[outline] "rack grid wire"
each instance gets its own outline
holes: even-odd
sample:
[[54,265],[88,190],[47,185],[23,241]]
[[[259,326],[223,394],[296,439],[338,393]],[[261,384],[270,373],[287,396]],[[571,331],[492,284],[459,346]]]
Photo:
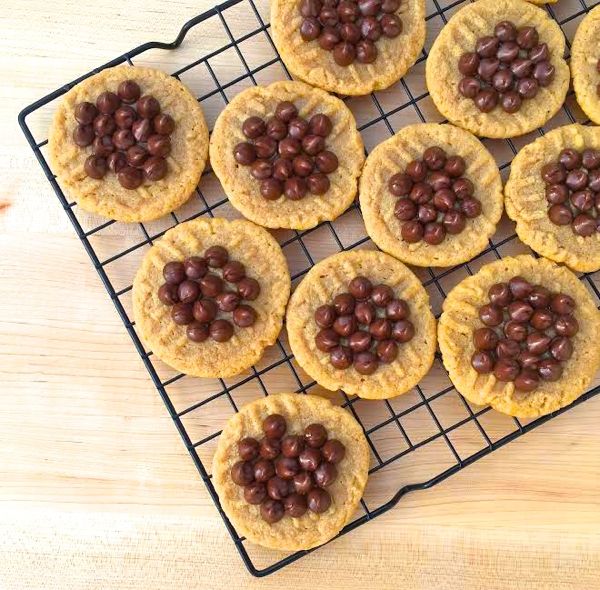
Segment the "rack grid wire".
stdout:
[[[292,356],[284,331],[258,364],[248,372],[233,379],[204,380],[175,373],[154,356],[139,340],[131,314],[131,280],[145,251],[172,226],[202,215],[237,217],[210,169],[206,171],[190,202],[157,222],[128,225],[107,221],[83,211],[64,194],[44,155],[47,140],[36,139],[29,117],[49,108],[37,129],[46,130],[53,103],[77,83],[109,66],[157,64],[156,50],[171,56],[193,30],[201,34],[200,48],[192,46],[185,56],[193,58],[182,66],[167,65],[173,76],[187,84],[196,94],[211,124],[230,98],[245,87],[290,77],[269,35],[268,0],[229,0],[186,22],[173,43],[148,42],[100,66],[25,108],[19,115],[19,123],[46,176],[101,279],[181,437],[249,572],[255,576],[267,576],[314,550],[283,554],[258,548],[240,537],[222,510],[211,479],[210,462],[223,423],[243,402],[283,390],[326,395],[352,413],[366,433],[371,452],[370,480],[357,514],[339,535],[347,533],[392,508],[408,492],[427,489],[516,438],[600,392],[598,382],[569,407],[528,422],[473,405],[458,394],[450,382],[438,352],[431,373],[408,394],[387,400],[367,401],[338,392],[325,392],[301,370]],[[467,0],[427,0],[428,42],[413,69],[391,89],[345,100],[355,114],[367,151],[407,123],[431,121],[442,122],[424,86],[424,66],[434,35]],[[359,247],[374,247],[364,230],[356,201],[339,219],[305,231],[274,231],[290,265],[294,285],[321,257]],[[429,293],[437,317],[449,288],[484,264],[505,255],[531,251],[518,241],[512,223],[504,218],[486,250],[467,263],[446,269],[414,269]],[[494,155],[505,178],[517,149],[549,128],[572,122],[587,123],[570,92],[562,111],[542,130],[514,140],[483,140]],[[571,39],[578,22],[594,6],[586,0],[568,0],[545,8]],[[600,305],[599,273],[578,275]]]

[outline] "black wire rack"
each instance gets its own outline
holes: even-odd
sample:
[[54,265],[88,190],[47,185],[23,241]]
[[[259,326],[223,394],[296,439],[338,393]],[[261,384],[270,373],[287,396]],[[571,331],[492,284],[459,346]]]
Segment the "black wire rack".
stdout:
[[[294,389],[299,393],[326,393],[296,365],[284,332],[256,367],[233,379],[204,380],[175,373],[152,354],[139,340],[131,314],[131,282],[143,254],[169,227],[199,216],[236,216],[213,173],[207,170],[189,203],[157,222],[126,225],[85,213],[64,194],[45,157],[47,139],[36,139],[37,130],[44,137],[57,99],[82,80],[108,67],[121,64],[165,66],[164,55],[175,55],[186,36],[199,33],[199,42],[185,44],[184,65],[168,63],[167,69],[196,93],[211,123],[230,98],[245,87],[290,77],[269,36],[268,0],[229,0],[186,22],[173,43],[149,42],[129,51],[60,88],[22,110],[18,121],[46,176],[99,275],[181,437],[249,572],[255,576],[266,576],[308,554],[306,550],[287,555],[259,548],[240,537],[222,510],[211,480],[210,464],[220,430],[227,418],[243,403],[267,394]],[[371,452],[370,479],[358,512],[340,534],[345,534],[392,508],[406,493],[431,487],[502,446],[570,408],[565,408],[539,419],[525,421],[472,405],[458,394],[450,382],[438,354],[430,374],[408,394],[388,400],[367,401],[338,392],[328,395],[351,412],[366,432]],[[428,41],[414,68],[389,90],[345,100],[355,114],[367,149],[412,122],[442,121],[432,104],[424,84],[424,66],[434,35],[465,1],[427,0]],[[317,260],[335,252],[373,246],[365,232],[357,202],[342,217],[307,231],[274,231],[289,262],[295,284]],[[487,249],[468,263],[447,269],[414,269],[430,295],[434,311],[438,316],[448,289],[489,261],[529,250],[517,240],[513,225],[504,218]],[[546,9],[571,39],[578,23],[593,5],[585,0],[567,0]],[[483,140],[495,156],[504,177],[518,149],[546,130],[513,140]],[[572,122],[586,122],[571,93],[560,112],[545,129]],[[597,275],[580,274],[580,278],[600,304]],[[598,383],[569,407],[573,407],[599,393]]]

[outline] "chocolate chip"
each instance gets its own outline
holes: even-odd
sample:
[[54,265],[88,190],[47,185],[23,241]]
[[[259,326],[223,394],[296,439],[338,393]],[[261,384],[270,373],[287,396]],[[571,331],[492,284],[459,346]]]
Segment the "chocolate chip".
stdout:
[[213,299],[206,298],[195,302],[193,308],[193,315],[195,319],[199,322],[204,323],[210,323],[216,317],[218,310],[217,305]]
[[313,115],[309,121],[310,132],[314,134],[319,136],[326,137],[331,133],[333,126],[331,119],[327,115],[323,114],[317,114]]
[[293,480],[293,484],[295,491],[299,494],[306,495],[312,488],[314,484],[313,479],[311,473],[306,471],[302,471],[294,476]]
[[170,135],[174,131],[175,127],[175,121],[169,114],[161,113],[154,117],[153,122],[154,128],[157,133],[161,135]]
[[186,279],[179,284],[178,289],[178,298],[181,302],[186,303],[194,303],[200,295],[200,289],[197,283],[194,281]]
[[356,318],[352,315],[344,315],[336,318],[333,324],[333,330],[338,334],[343,337],[347,337],[351,335],[357,328]]
[[494,305],[503,307],[508,305],[512,299],[512,295],[508,286],[506,283],[496,283],[490,287],[488,291],[488,295],[490,302]]
[[359,23],[361,34],[364,39],[373,42],[377,41],[381,36],[383,32],[379,21],[375,17],[371,16],[367,16],[362,19]]
[[512,22],[508,21],[501,21],[495,25],[494,32],[495,36],[501,41],[503,42],[516,40],[517,36],[517,31],[515,26]]
[[511,91],[504,93],[501,97],[501,106],[504,111],[508,113],[515,113],[520,109],[522,102],[521,98],[516,91]]
[[349,336],[348,341],[348,345],[351,350],[355,353],[364,351],[369,349],[371,345],[372,341],[371,335],[367,332],[362,330],[358,330]]
[[520,371],[519,363],[514,359],[508,358],[504,358],[498,360],[495,364],[493,372],[498,381],[505,382],[514,381]]
[[515,301],[508,305],[508,314],[511,319],[518,322],[528,322],[533,314],[533,307],[527,303],[523,301]]
[[137,118],[137,114],[133,108],[129,106],[125,105],[118,108],[114,114],[114,119],[116,126],[121,129],[125,129],[130,130]]
[[475,50],[479,57],[484,58],[490,58],[496,55],[499,45],[499,38],[492,36],[486,36],[478,39],[476,43]]
[[498,343],[498,336],[495,331],[490,328],[483,327],[475,330],[473,334],[473,341],[476,349],[485,351],[494,350]]
[[479,308],[479,316],[482,322],[487,326],[495,327],[501,324],[503,319],[503,314],[502,309],[498,306],[490,304],[485,304]]
[[[275,462],[275,467],[276,473],[278,477],[284,480],[290,480],[300,471],[300,467],[297,458],[284,456],[279,458]],[[288,483],[287,489],[289,489],[289,485]]]
[[238,294],[233,292],[222,292],[215,297],[215,301],[220,311],[227,312],[231,312],[236,309],[240,302],[240,298]]
[[398,36],[402,31],[402,22],[397,15],[393,14],[384,14],[381,19],[380,22],[383,34],[385,36],[389,38],[394,38]]
[[112,135],[116,129],[116,124],[113,117],[107,114],[99,114],[94,120],[93,126],[95,134],[99,136]]
[[466,98],[474,99],[478,94],[481,88],[481,84],[476,78],[472,77],[465,77],[460,80],[458,87],[460,94]]
[[536,309],[531,318],[530,321],[531,326],[538,330],[545,330],[554,324],[554,319],[551,313],[542,309]]
[[339,369],[346,369],[352,364],[353,360],[352,351],[348,347],[342,346],[338,346],[331,351],[330,356],[330,361],[334,368]]
[[319,46],[323,49],[328,51],[332,51],[336,45],[340,42],[341,38],[335,28],[331,27],[324,27],[319,35],[318,40]]
[[201,278],[206,275],[207,269],[207,264],[204,258],[196,256],[192,256],[185,259],[183,263],[183,266],[185,274],[188,278],[196,280]]
[[[418,206],[417,217],[418,221],[424,225],[428,223],[436,220],[438,216],[438,210],[433,203],[427,203]],[[413,217],[412,215],[409,219]],[[397,204],[398,207],[398,201]]]
[[330,328],[325,328],[320,330],[315,337],[315,341],[316,347],[320,350],[324,352],[330,352],[339,345],[340,341],[340,335],[334,330]]
[[129,165],[134,168],[140,168],[145,162],[149,155],[147,151],[143,146],[137,144],[132,146],[127,150],[126,155],[127,161]]
[[233,327],[231,323],[227,320],[223,319],[215,319],[210,325],[210,335],[212,339],[218,342],[225,342],[229,340],[233,335]]
[[531,78],[524,78],[517,81],[516,88],[517,91],[521,97],[529,99],[534,98],[537,94],[539,88],[539,84],[535,79]]
[[317,154],[315,158],[315,163],[317,168],[320,172],[325,174],[329,174],[335,171],[338,167],[338,158],[332,151],[324,150]]
[[493,369],[494,365],[494,361],[492,356],[489,352],[477,351],[472,355],[471,360],[471,364],[475,371],[481,374],[490,373]]
[[345,446],[337,439],[329,439],[323,446],[321,450],[323,456],[326,461],[333,464],[337,464],[341,462],[345,456],[346,450]]
[[119,107],[121,103],[120,98],[112,92],[106,91],[100,94],[97,98],[96,102],[96,106],[98,110],[101,114],[110,115],[114,113]]
[[98,179],[103,178],[106,174],[108,170],[107,162],[105,158],[97,155],[91,155],[85,160],[84,165],[84,170],[87,176],[91,178]]
[[237,445],[238,453],[243,461],[251,461],[257,458],[259,454],[259,442],[255,438],[249,437],[245,437],[239,441]]
[[563,369],[559,362],[553,359],[544,359],[539,362],[538,368],[538,372],[540,376],[543,380],[552,382],[558,380],[562,375]]
[[342,293],[335,296],[333,300],[333,305],[335,312],[339,315],[345,315],[352,314],[354,310],[355,304],[355,300],[353,296],[349,293]]
[[414,325],[408,320],[401,320],[393,323],[391,335],[393,339],[401,343],[404,343],[409,341],[414,337],[415,331]]
[[465,229],[466,223],[465,215],[459,211],[455,210],[450,210],[444,214],[443,221],[443,226],[446,232],[450,234],[455,235],[460,233]]
[[281,453],[284,457],[291,458],[297,458],[304,449],[304,442],[303,438],[297,435],[287,435],[282,439],[281,448]]
[[242,486],[248,485],[254,481],[254,471],[253,467],[251,463],[247,461],[238,461],[232,466],[230,474],[232,479],[237,485]]
[[358,301],[355,307],[354,314],[359,324],[368,325],[374,320],[372,319],[376,316],[375,308],[372,303],[365,301]]
[[94,154],[102,158],[105,158],[112,153],[115,149],[112,139],[109,135],[100,137],[96,137],[93,142],[92,147]]
[[323,425],[316,423],[312,423],[305,428],[304,433],[304,438],[307,445],[312,448],[320,448],[324,444],[327,439],[327,431]]
[[254,147],[257,158],[266,159],[270,158],[276,153],[277,147],[277,142],[270,137],[263,135],[254,140]]
[[280,414],[271,414],[263,420],[262,427],[263,431],[268,438],[280,438],[284,435],[287,428],[287,424],[285,418]]
[[593,170],[600,167],[600,150],[590,149],[589,148],[584,150],[582,156],[582,160],[583,166],[589,170]]
[[479,77],[488,82],[492,80],[499,67],[499,60],[494,57],[490,58],[486,58],[481,60],[478,68],[478,73]]
[[342,41],[336,45],[333,50],[333,57],[336,63],[341,66],[347,66],[351,64],[355,61],[356,55],[356,49],[355,45],[346,41]]
[[433,194],[433,190],[432,186],[428,183],[424,182],[419,182],[414,184],[409,195],[409,198],[418,204],[423,204],[430,200]]
[[160,104],[154,96],[150,95],[147,95],[140,97],[136,103],[136,109],[141,118],[152,119],[159,114],[161,109]]
[[141,94],[141,90],[139,86],[135,81],[131,80],[125,80],[119,84],[117,92],[119,98],[124,102],[128,104],[132,104],[138,100]]
[[498,93],[494,90],[490,88],[484,88],[477,93],[474,100],[477,107],[481,112],[490,112],[497,106],[498,102]]
[[472,76],[476,74],[478,69],[480,59],[477,53],[471,52],[462,54],[459,60],[458,64],[458,68],[460,72],[464,76]]
[[315,513],[322,513],[326,512],[329,508],[331,504],[331,497],[326,490],[319,488],[314,488],[308,492],[307,497],[307,503],[309,510]]
[[542,61],[534,65],[533,76],[538,82],[540,86],[545,87],[549,85],[554,78],[555,72],[555,68],[547,61]]
[[510,63],[516,59],[519,55],[519,47],[517,43],[513,41],[508,41],[502,43],[499,47],[496,56],[501,62]]
[[398,353],[398,347],[395,341],[389,339],[378,342],[375,351],[378,358],[380,362],[385,363],[390,363],[394,361],[397,357]]
[[366,64],[372,63],[376,61],[378,54],[378,50],[374,42],[368,39],[360,39],[356,44],[356,58],[359,63]]
[[275,474],[274,465],[270,462],[280,454],[280,439],[265,438],[260,441],[259,454],[264,461],[258,461],[255,465],[255,479],[259,481],[266,481]]
[[467,178],[463,177],[454,181],[452,185],[452,189],[458,199],[464,199],[473,195],[474,191],[474,184]]
[[168,164],[164,158],[156,156],[152,156],[144,162],[143,167],[144,174],[147,179],[151,181],[158,181],[162,179],[167,175],[168,169]]
[[272,524],[277,522],[282,519],[285,513],[283,505],[281,502],[271,499],[266,499],[260,506],[260,512],[261,516],[267,523]]
[[305,179],[297,177],[293,177],[286,180],[284,184],[284,192],[285,196],[291,200],[300,200],[306,195],[308,188],[307,184]]
[[201,343],[208,339],[209,335],[209,330],[208,325],[194,321],[186,326],[186,334],[189,340],[196,343]]
[[538,374],[535,370],[529,369],[523,369],[514,380],[514,384],[516,389],[522,391],[528,392],[533,390],[537,387],[539,382],[539,378]]
[[360,12],[362,16],[373,16],[377,15],[381,7],[382,0],[358,0],[358,7]]
[[573,348],[571,341],[568,337],[558,336],[552,340],[550,347],[550,352],[552,356],[558,361],[566,361],[572,356]]
[[321,487],[321,488],[330,486],[336,479],[338,474],[337,469],[332,463],[326,462],[322,462],[317,468],[314,472],[314,480],[317,486]]
[[277,200],[283,194],[284,188],[283,182],[274,178],[266,178],[261,181],[259,187],[260,193],[265,199],[270,200]]
[[336,10],[333,6],[329,6],[325,5],[321,10],[319,14],[319,20],[323,25],[328,26],[334,27],[338,24],[339,20],[338,15]]
[[186,325],[191,323],[194,319],[192,309],[192,304],[180,303],[175,304],[171,309],[171,316],[174,322],[179,325]]
[[[113,134],[112,139],[112,143],[117,149],[122,150],[126,150],[130,147],[134,145],[136,141],[132,133],[129,129],[119,129]],[[99,140],[103,140],[105,138],[98,138]]]
[[516,299],[523,299],[529,296],[533,290],[533,287],[525,278],[518,276],[509,279],[508,285],[512,295]]
[[300,467],[306,471],[311,472],[316,470],[321,461],[321,453],[318,448],[309,446],[302,451],[299,456],[298,459]]
[[481,203],[478,199],[471,197],[467,197],[461,201],[460,206],[461,211],[463,212],[466,218],[475,218],[479,216],[482,211],[482,207]]
[[293,168],[292,161],[284,159],[279,158],[274,161],[272,174],[274,179],[281,181],[283,181],[293,176]]
[[266,486],[262,483],[258,482],[254,482],[244,487],[244,499],[250,504],[254,505],[258,505],[262,503],[267,497],[267,491]]
[[177,285],[173,284],[165,283],[158,289],[158,298],[163,304],[171,306],[178,302],[179,302]]
[[260,285],[257,280],[249,277],[246,277],[237,284],[237,290],[241,297],[245,300],[251,301],[256,299],[260,293]]
[[80,147],[86,147],[92,144],[94,140],[94,128],[90,125],[83,125],[81,124],[76,126],[73,132],[73,139],[76,145]]
[[568,199],[569,195],[569,189],[563,184],[553,184],[546,186],[546,198],[550,204],[562,204]]
[[496,356],[500,359],[515,358],[519,355],[520,349],[519,343],[513,340],[509,339],[501,339],[498,343],[496,349]]
[[516,40],[519,46],[523,49],[531,49],[537,45],[539,40],[539,36],[537,30],[533,27],[527,26],[521,28],[518,30]]
[[132,128],[132,132],[136,141],[141,142],[146,142],[151,135],[154,131],[152,122],[148,119],[138,119],[133,123]]
[[253,162],[250,169],[250,174],[255,178],[259,180],[263,180],[271,177],[273,172],[273,168],[269,160],[260,159]]
[[128,165],[125,165],[117,174],[117,178],[120,184],[126,189],[133,190],[139,187],[143,182],[143,174],[141,170]]
[[239,327],[244,328],[252,326],[256,320],[256,311],[252,307],[242,304],[233,311],[233,322]]
[[317,325],[323,328],[328,328],[332,326],[336,316],[335,310],[332,305],[322,305],[316,309],[314,316]]
[[465,172],[466,168],[466,164],[464,159],[460,156],[456,155],[452,155],[447,158],[444,167],[444,172],[449,176],[453,178],[458,178],[462,176]]
[[98,110],[95,105],[89,102],[83,102],[78,104],[77,104],[74,110],[74,116],[78,123],[82,125],[91,125],[98,114]]
[[147,149],[149,153],[155,156],[166,157],[171,151],[171,141],[169,137],[164,135],[154,134],[149,137],[147,141]]
[[284,509],[286,514],[294,518],[298,518],[304,515],[308,509],[306,497],[297,493],[292,493],[283,500]]
[[579,214],[574,218],[572,223],[573,231],[578,235],[584,237],[590,236],[595,233],[596,229],[596,220],[588,215],[584,214]]
[[517,342],[521,342],[525,340],[528,334],[528,329],[526,323],[522,323],[514,320],[509,320],[504,327],[504,332],[506,337]]
[[555,330],[557,334],[561,336],[572,337],[578,332],[579,328],[578,322],[574,316],[568,315],[558,317],[554,325]]

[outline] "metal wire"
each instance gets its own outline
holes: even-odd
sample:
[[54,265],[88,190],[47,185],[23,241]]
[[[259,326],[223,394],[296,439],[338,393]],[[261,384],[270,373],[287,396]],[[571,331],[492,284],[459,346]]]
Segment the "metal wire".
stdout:
[[[290,77],[269,35],[269,24],[264,21],[254,0],[229,0],[187,22],[173,43],[150,42],[131,50],[30,105],[19,114],[19,123],[47,178],[88,254],[176,427],[249,572],[255,576],[265,576],[293,562],[312,551],[301,551],[265,563],[265,556],[252,557],[253,546],[246,546],[244,538],[239,536],[221,508],[211,478],[209,467],[198,451],[214,442],[221,430],[213,429],[195,440],[185,422],[191,416],[202,416],[205,410],[225,400],[233,413],[238,411],[236,396],[246,385],[253,385],[263,396],[274,392],[267,381],[269,375],[282,368],[288,368],[298,393],[306,393],[317,384],[304,378],[282,338],[278,339],[275,350],[281,357],[261,367],[253,367],[248,374],[231,383],[221,379],[215,381],[214,391],[183,408],[177,408],[171,391],[187,378],[183,373],[161,377],[160,363],[142,344],[123,302],[130,296],[131,284],[117,289],[107,270],[114,263],[136,254],[162,236],[170,227],[202,215],[215,216],[215,212],[228,202],[224,197],[211,203],[202,191],[205,181],[196,190],[197,211],[189,216],[176,211],[168,216],[168,227],[152,232],[143,223],[139,224],[142,240],[103,259],[91,242],[117,222],[104,221],[87,230],[83,229],[81,211],[64,194],[43,153],[48,139],[36,140],[26,118],[53,102],[82,80],[106,68],[125,63],[135,65],[135,59],[152,49],[172,50],[180,45],[190,30],[217,18],[226,34],[226,43],[217,50],[205,54],[175,71],[171,74],[178,78],[203,65],[216,88],[197,97],[201,103],[219,96],[225,105],[228,101],[226,91],[247,80],[256,85],[258,75],[276,64]],[[525,424],[515,418],[509,431],[497,436],[485,428],[484,421],[490,414],[490,408],[474,408],[451,386],[438,352],[435,363],[448,385],[436,391],[426,391],[424,383],[416,387],[412,401],[405,407],[397,407],[395,400],[367,401],[371,408],[378,403],[383,415],[370,424],[364,423],[368,416],[361,408],[365,402],[341,392],[340,404],[350,411],[365,431],[372,454],[371,478],[388,475],[390,467],[399,465],[401,460],[437,443],[444,444],[452,460],[424,479],[404,484],[386,501],[366,496],[361,502],[362,512],[339,533],[345,534],[390,509],[408,492],[429,488],[484,456],[569,409],[565,408]],[[382,123],[390,136],[395,133],[393,117],[412,107],[422,122],[428,119],[421,105],[429,93],[414,94],[405,78],[399,84],[407,98],[386,110],[380,95],[372,94],[371,98],[376,115],[358,128],[363,133]],[[314,229],[293,232],[279,244],[285,249],[295,245],[307,260],[304,267],[293,274],[293,281],[301,278],[315,262],[308,243],[313,234],[326,227],[338,251],[348,251],[364,244],[370,239],[365,234],[347,243],[336,228],[336,222],[325,222]],[[481,263],[489,255],[500,260],[504,248],[516,240],[516,234],[496,240],[490,239],[489,246],[469,263],[445,269],[426,269],[422,282],[426,288],[431,287],[443,299],[446,295],[445,281],[460,270],[473,275],[471,266]],[[211,60],[232,49],[242,65],[243,73],[228,82],[221,82]],[[264,36],[276,57],[250,68],[241,43]],[[236,38],[228,21],[228,12],[243,5],[256,20],[256,27]],[[448,415],[435,407],[449,396],[457,399],[466,416],[447,425]],[[470,443],[481,441],[476,450],[463,451],[452,438],[466,425],[473,425],[476,434],[469,438]],[[438,0],[433,0],[435,9],[426,20],[439,19],[445,24],[450,13],[467,0],[459,0],[442,6]],[[547,6],[547,11],[562,26],[582,16],[593,6],[578,0],[581,6],[562,19],[558,19],[553,8]],[[389,427],[395,430],[398,445],[384,454],[379,438]],[[422,436],[412,427],[417,415],[427,418],[433,431]],[[600,303],[600,292],[591,273],[584,273],[580,276]],[[600,392],[599,385],[586,393],[569,407],[577,405]],[[577,119],[565,103],[564,112],[571,123]],[[518,151],[512,140],[505,140],[513,156]],[[359,206],[355,202],[346,214],[360,214]],[[416,64],[420,64],[428,58],[425,49]],[[499,167],[504,171],[511,163],[504,162]],[[219,416],[221,425],[229,416]],[[206,170],[202,178],[212,173]]]

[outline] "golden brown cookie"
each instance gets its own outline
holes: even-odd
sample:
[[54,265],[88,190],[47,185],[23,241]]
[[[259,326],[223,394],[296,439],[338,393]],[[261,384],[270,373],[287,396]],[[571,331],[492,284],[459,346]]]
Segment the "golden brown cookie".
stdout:
[[[231,202],[244,216],[258,224],[272,228],[308,229],[325,220],[333,220],[346,210],[356,195],[358,178],[364,162],[363,144],[352,113],[341,100],[300,82],[277,82],[265,87],[252,87],[242,92],[232,100],[216,121],[210,142],[210,154],[211,164]],[[243,133],[244,123],[255,116],[267,124],[275,115],[278,104],[292,102],[303,121],[295,131],[303,141],[296,145],[304,146],[316,137],[312,127],[307,128],[306,123],[321,115],[328,117],[332,125],[330,129],[318,130],[322,139],[316,142],[321,153],[309,158],[315,167],[309,178],[303,171],[301,181],[305,186],[305,195],[295,193],[289,198],[287,191],[279,196],[269,194],[267,199],[261,192],[264,179],[275,180],[270,170],[265,177],[253,171],[253,166],[241,164],[235,154],[236,146],[255,142]],[[326,177],[324,194],[313,194],[306,186],[312,176]],[[274,154],[264,158],[253,156],[247,161],[255,166],[261,164],[271,168],[265,161],[273,162],[273,158],[278,158],[282,148],[272,146]],[[315,165],[324,152],[333,152],[335,169]],[[259,127],[255,133],[262,133],[258,140],[265,139],[265,130]],[[280,177],[280,188],[287,187],[284,175]],[[295,169],[287,173],[287,177],[298,177]],[[290,136],[277,136],[289,143]],[[303,158],[307,155],[302,146],[300,154]],[[271,144],[282,145],[282,141],[276,140]],[[287,134],[287,122],[282,129]],[[323,174],[320,170],[333,170]]]
[[238,374],[258,361],[266,347],[274,343],[282,327],[283,316],[290,291],[290,277],[283,253],[274,238],[265,230],[245,220],[234,220],[199,218],[173,227],[147,252],[133,282],[133,305],[137,331],[143,341],[160,359],[181,372],[199,377],[228,377]]
[[[307,549],[323,544],[335,536],[351,519],[363,494],[368,475],[369,461],[368,444],[361,428],[349,412],[318,396],[286,393],[269,396],[246,405],[228,421],[220,436],[213,462],[213,481],[223,509],[239,534],[260,545],[274,549],[289,551]],[[265,419],[274,414],[283,417],[286,428],[285,435],[291,438],[283,443],[289,458],[283,460],[281,467],[288,468],[287,478],[299,468],[296,453],[304,447],[309,448],[303,441],[309,441],[315,448],[321,441],[317,439],[321,429],[304,430],[310,425],[319,424],[325,428],[329,441],[339,441],[320,448],[321,453],[315,453],[333,460],[337,476],[331,484],[322,478],[325,470],[305,471],[300,467],[298,480],[274,478],[266,486],[255,480],[253,475],[244,480],[248,474],[239,466],[234,469],[242,473],[235,478],[242,482],[253,480],[253,484],[247,484],[248,490],[232,481],[232,468],[241,460],[240,451],[253,467],[249,473],[259,473],[259,481],[267,479],[273,468],[257,465],[263,455],[256,456],[257,442],[264,438],[266,429],[272,437],[281,433],[280,423],[272,419],[265,424]],[[266,489],[275,490],[285,491],[302,494],[276,502],[266,494]],[[311,498],[307,485],[318,480],[323,483],[324,488],[312,487],[313,492],[317,497]],[[300,466],[307,465],[310,453],[299,457]],[[319,494],[330,496],[330,505],[319,496]],[[313,512],[311,506],[320,509],[325,511]],[[248,503],[247,498],[258,504]],[[274,452],[279,452],[278,443]],[[345,449],[341,451],[340,442]],[[242,445],[237,444],[244,438]]]
[[[83,209],[120,221],[131,222],[154,220],[175,209],[188,200],[198,183],[206,162],[208,151],[208,130],[200,105],[193,95],[176,79],[158,70],[135,66],[120,66],[107,69],[81,82],[65,94],[55,114],[49,134],[49,151],[53,170],[61,184]],[[75,143],[74,134],[78,125],[75,115],[77,105],[84,102],[95,104],[99,96],[106,92],[117,93],[119,85],[128,79],[139,84],[142,96],[150,95],[159,100],[161,111],[174,119],[175,126],[170,135],[170,151],[154,142],[153,153],[166,157],[166,176],[164,170],[164,162],[148,161],[143,176],[134,170],[128,182],[138,188],[125,188],[119,181],[117,175],[109,168],[102,178],[93,178],[86,173],[85,162],[96,150],[92,144],[81,147]],[[146,131],[139,130],[140,146],[147,147],[158,136],[152,124]],[[96,133],[110,132],[109,137],[114,138],[114,118],[111,122],[101,121]],[[131,142],[124,137],[120,145],[124,147]],[[121,104],[137,108],[135,101]],[[91,124],[88,131],[82,130],[82,134],[93,133]],[[140,163],[147,155],[142,154],[137,156]],[[125,151],[118,167],[123,167]],[[110,146],[102,146],[102,150],[111,150]],[[157,135],[153,140],[148,139],[150,135]],[[100,162],[102,170],[107,166]]]
[[334,255],[316,264],[297,287],[290,300],[286,317],[290,345],[297,361],[304,370],[323,387],[370,399],[390,398],[406,392],[418,383],[431,367],[436,346],[435,321],[429,306],[428,294],[414,274],[399,261],[381,251],[355,250]]
[[[527,255],[507,257],[482,267],[477,274],[465,279],[450,292],[443,305],[443,312],[438,323],[438,338],[444,364],[454,385],[460,393],[475,404],[482,405],[490,404],[496,410],[519,417],[534,417],[552,412],[572,402],[587,389],[600,364],[600,349],[594,344],[600,325],[600,316],[592,298],[580,280],[569,270],[543,258],[537,259]],[[498,347],[503,346],[503,353],[514,359],[511,348],[522,341],[523,345],[515,348],[533,353],[539,361],[519,354],[516,370],[525,374],[520,382],[507,380],[507,372],[513,371],[510,366],[484,373],[476,371],[471,362],[478,363],[480,370],[489,369],[482,358],[475,359],[474,330],[486,328],[482,318],[493,328],[499,338],[510,337],[505,340],[498,340]],[[509,315],[505,312],[503,321],[518,317],[511,327],[496,325],[495,310],[479,310],[480,306],[488,305],[491,300],[495,306],[511,301],[518,307],[508,307]],[[552,302],[549,316],[544,305],[544,289],[538,289],[540,285],[550,292],[572,298],[575,307],[571,315],[568,301]],[[524,299],[534,305],[535,317],[530,315],[532,310],[523,307],[523,287],[509,282],[513,277],[522,277],[533,286],[535,295],[526,295]],[[482,333],[478,337],[488,347],[489,335]],[[566,334],[572,335],[555,344],[555,338]],[[496,379],[496,370],[500,370],[505,382]],[[528,366],[535,372],[533,376],[523,369]],[[507,290],[519,297],[506,296]],[[557,368],[555,358],[563,359]],[[489,294],[490,286],[500,284],[504,286],[496,286]],[[521,340],[528,329],[527,341]],[[568,359],[570,347],[573,353]],[[526,390],[516,388],[517,384]]]
[[579,25],[575,34],[571,48],[571,57],[570,64],[577,101],[583,110],[594,123],[600,124],[600,6],[597,6],[586,15]]
[[[560,27],[544,10],[522,0],[479,0],[466,5],[453,15],[434,42],[426,64],[427,87],[438,110],[453,123],[477,135],[494,138],[505,138],[519,136],[541,126],[553,116],[563,104],[569,86],[569,69],[564,59],[565,39]],[[481,73],[487,81],[496,69],[496,55],[500,55],[520,77],[518,84],[507,74],[501,74],[495,83],[502,96],[495,99],[490,85],[477,78]],[[535,64],[534,68],[526,62],[512,63],[508,59],[523,60],[526,54]],[[498,30],[495,26],[505,21],[513,23],[517,30],[502,26]],[[472,54],[461,61],[462,74],[459,70],[459,59],[466,54]],[[521,44],[515,47],[512,39],[518,39]],[[470,96],[476,96],[481,110]],[[536,28],[537,35],[524,27]],[[468,97],[462,95],[458,84]],[[552,75],[550,65],[555,69]]]
[[[505,188],[505,202],[507,214],[516,222],[516,230],[521,240],[541,255],[580,271],[594,271],[600,269],[600,234],[596,230],[594,222],[598,209],[594,202],[593,191],[600,189],[600,128],[591,126],[568,125],[553,130],[524,147],[513,160],[510,175]],[[574,165],[581,159],[581,165],[575,165],[575,171],[583,166],[583,154],[586,153],[586,162],[595,168],[582,175],[582,179],[567,179],[571,172],[557,162],[572,151],[580,155],[575,155]],[[563,226],[552,222],[551,215],[557,215],[559,221],[561,209],[566,217]],[[565,183],[573,180],[585,182],[581,186],[572,184],[577,189],[571,190]],[[585,210],[575,208],[573,204],[580,199]],[[550,191],[552,183],[560,185],[555,193]],[[594,155],[591,165],[587,160],[590,155]],[[572,213],[564,213],[565,205]],[[546,183],[543,173],[552,182]],[[578,229],[570,221],[582,226]],[[582,232],[587,235],[577,235]]]
[[[416,124],[405,127],[394,136],[377,146],[368,156],[360,182],[360,203],[367,231],[375,243],[383,250],[406,263],[421,266],[451,266],[467,261],[485,248],[502,214],[503,202],[501,178],[494,158],[472,134],[449,124]],[[414,163],[429,161],[426,180],[431,189],[423,194],[419,193],[426,169]],[[446,155],[440,156],[438,148]]]
[[[376,90],[387,88],[402,77],[415,62],[422,50],[425,38],[425,0],[388,0],[384,3],[386,12],[379,13],[377,4],[363,0],[357,3],[340,2],[338,6],[344,6],[345,14],[342,21],[337,20],[341,8],[325,7],[326,14],[318,11],[323,8],[320,1],[310,0],[271,0],[271,28],[276,46],[285,64],[293,76],[320,88],[343,95],[364,95]],[[333,33],[332,46],[345,44],[339,33],[342,24],[357,26],[358,30],[369,31],[366,38],[376,40],[368,43],[369,63],[361,63],[358,58],[347,65],[340,65],[340,58],[335,58],[335,50],[327,50],[323,48],[323,22],[329,26],[324,34],[331,34],[331,26],[338,29],[338,34]],[[360,24],[364,15],[369,19],[394,18],[396,23],[393,37],[382,35],[381,26],[373,23]],[[314,40],[305,41],[300,31],[304,18],[303,13],[318,16],[311,19],[313,28],[320,18],[320,23],[309,38]],[[364,43],[364,36],[351,54],[366,55],[364,48],[359,48],[359,43]],[[373,54],[372,44],[377,48]]]

